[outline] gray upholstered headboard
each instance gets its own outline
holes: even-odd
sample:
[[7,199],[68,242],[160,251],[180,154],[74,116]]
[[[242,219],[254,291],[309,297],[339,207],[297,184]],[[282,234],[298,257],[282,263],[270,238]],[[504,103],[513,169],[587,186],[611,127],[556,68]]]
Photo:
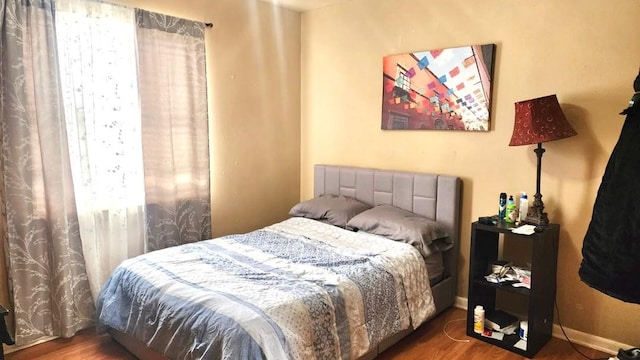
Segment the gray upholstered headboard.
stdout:
[[315,165],[314,174],[314,196],[329,194],[349,196],[374,206],[382,204],[389,204],[415,213],[437,221],[447,226],[451,236],[458,242],[460,203],[460,179],[457,177],[433,174],[405,172],[341,166],[321,165]]
[[382,204],[388,204],[405,209],[439,222],[446,226],[450,236],[454,241],[454,248],[444,253],[444,259],[446,270],[446,275],[450,276],[453,283],[451,287],[455,296],[455,283],[457,279],[457,260],[459,255],[460,213],[460,203],[461,181],[459,177],[434,174],[384,170],[344,166],[322,165],[314,165],[314,196],[329,194],[349,196],[374,206]]

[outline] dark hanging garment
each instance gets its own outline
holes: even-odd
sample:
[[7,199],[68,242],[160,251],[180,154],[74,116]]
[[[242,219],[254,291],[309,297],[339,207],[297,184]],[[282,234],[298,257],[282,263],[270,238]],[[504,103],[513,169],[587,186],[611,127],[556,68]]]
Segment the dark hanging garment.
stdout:
[[614,148],[604,173],[594,206],[591,221],[584,239],[582,251],[583,258],[579,271],[580,279],[593,288],[625,302],[640,303],[640,100],[640,73],[633,84],[636,93],[630,102],[629,107],[621,112],[627,116],[619,138]]

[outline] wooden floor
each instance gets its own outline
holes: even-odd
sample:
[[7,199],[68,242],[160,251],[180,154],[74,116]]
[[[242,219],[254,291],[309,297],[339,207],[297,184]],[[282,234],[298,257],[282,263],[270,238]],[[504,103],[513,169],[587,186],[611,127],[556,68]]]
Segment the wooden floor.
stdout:
[[[520,360],[526,358],[466,336],[465,311],[453,308],[446,311],[382,354],[378,359],[383,360],[440,360],[444,359],[487,360]],[[47,359],[82,360],[136,360],[133,356],[107,335],[97,335],[93,329],[87,329],[70,339],[59,339],[5,355],[6,360],[43,360]],[[576,352],[568,342],[557,338],[552,338],[548,344],[536,355],[535,359],[559,360],[607,359],[611,355],[576,345],[586,357]],[[443,331],[445,327],[450,339]]]

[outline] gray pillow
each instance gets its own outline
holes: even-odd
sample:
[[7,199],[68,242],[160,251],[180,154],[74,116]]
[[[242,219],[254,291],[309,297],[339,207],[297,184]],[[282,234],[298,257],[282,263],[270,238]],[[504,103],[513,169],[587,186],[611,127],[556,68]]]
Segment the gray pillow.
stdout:
[[448,234],[444,225],[403,209],[389,205],[380,205],[363,212],[353,217],[347,224],[347,228],[360,230],[389,238],[393,240],[405,242],[412,245],[425,257],[437,251],[446,251],[452,247],[453,243]]
[[353,198],[341,195],[333,195],[325,194],[318,197],[297,203],[288,213],[292,216],[309,218],[326,222],[339,227],[346,227],[347,222],[354,216],[361,212],[371,208],[371,206]]

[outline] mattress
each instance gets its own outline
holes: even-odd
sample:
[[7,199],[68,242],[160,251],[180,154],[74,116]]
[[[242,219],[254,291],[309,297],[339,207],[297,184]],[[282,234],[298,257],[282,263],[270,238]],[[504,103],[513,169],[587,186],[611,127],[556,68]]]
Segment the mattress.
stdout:
[[430,285],[433,286],[440,282],[444,277],[445,268],[444,264],[443,253],[438,251],[433,253],[429,256],[425,258],[425,264],[427,268],[428,273],[428,277]]
[[[428,276],[430,287],[435,285],[444,279],[445,269],[444,257],[442,251],[433,251],[430,255],[424,258],[425,265],[427,269]],[[378,235],[369,234],[372,236],[376,236]]]
[[359,232],[353,232],[304,218],[293,218],[247,234],[233,235],[156,251],[125,261],[116,269],[99,296],[97,310],[100,330],[111,328],[134,337],[150,348],[173,359],[209,359],[232,358],[281,359],[356,359],[376,347],[380,341],[406,329],[415,329],[436,311],[425,261],[410,245]]

